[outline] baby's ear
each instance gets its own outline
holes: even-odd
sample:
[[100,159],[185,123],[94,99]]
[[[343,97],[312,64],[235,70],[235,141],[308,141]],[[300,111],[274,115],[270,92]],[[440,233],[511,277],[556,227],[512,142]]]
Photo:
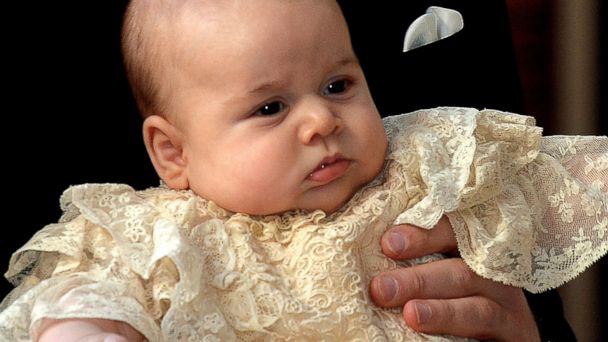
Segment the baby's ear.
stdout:
[[189,185],[187,174],[186,163],[183,157],[182,138],[181,132],[167,120],[157,115],[153,115],[146,118],[143,125],[143,131],[144,141],[148,154],[157,173],[162,180],[172,189],[187,189]]

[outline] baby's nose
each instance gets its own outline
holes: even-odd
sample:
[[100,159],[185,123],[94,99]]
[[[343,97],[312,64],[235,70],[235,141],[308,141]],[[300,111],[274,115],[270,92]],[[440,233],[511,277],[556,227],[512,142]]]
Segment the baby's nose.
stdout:
[[340,132],[342,127],[342,119],[327,105],[320,101],[315,105],[311,105],[306,108],[302,108],[303,112],[303,116],[302,123],[299,130],[299,139],[305,144],[310,144],[317,138],[323,138]]

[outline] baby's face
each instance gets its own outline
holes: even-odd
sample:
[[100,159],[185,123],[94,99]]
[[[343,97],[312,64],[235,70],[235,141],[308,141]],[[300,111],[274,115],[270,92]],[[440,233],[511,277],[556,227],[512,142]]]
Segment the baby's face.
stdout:
[[278,213],[293,209],[334,211],[342,205],[365,183],[373,179],[381,171],[387,144],[382,122],[369,93],[365,78],[352,49],[346,25],[335,2],[326,0],[298,1],[270,0],[239,0],[229,9],[220,9],[203,22],[193,17],[189,24],[187,58],[180,62],[173,85],[171,112],[177,114],[173,122],[183,137],[183,155],[189,189],[231,211],[262,215]]

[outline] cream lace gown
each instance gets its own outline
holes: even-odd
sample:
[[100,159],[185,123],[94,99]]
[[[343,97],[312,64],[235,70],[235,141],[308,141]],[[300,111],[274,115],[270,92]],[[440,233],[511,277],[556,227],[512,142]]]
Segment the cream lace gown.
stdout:
[[125,185],[80,185],[67,190],[60,201],[65,212],[59,224],[48,225],[12,256],[7,276],[17,287],[3,302],[0,317],[0,341],[25,341],[36,338],[41,318],[95,317],[126,321],[152,341],[311,340],[320,341],[387,341],[452,339],[446,336],[431,336],[414,333],[403,324],[400,310],[379,309],[370,302],[367,285],[374,274],[400,266],[382,255],[379,245],[380,235],[396,221],[431,228],[444,213],[450,217],[464,260],[480,275],[537,292],[555,287],[577,275],[607,251],[608,209],[608,139],[599,137],[542,137],[532,118],[489,110],[480,111],[463,108],[438,108],[385,119],[390,146],[383,172],[372,183],[361,189],[343,209],[329,216],[320,211],[309,213],[292,212],[278,216],[258,217],[229,213],[190,192],[176,192],[161,187],[138,192]]

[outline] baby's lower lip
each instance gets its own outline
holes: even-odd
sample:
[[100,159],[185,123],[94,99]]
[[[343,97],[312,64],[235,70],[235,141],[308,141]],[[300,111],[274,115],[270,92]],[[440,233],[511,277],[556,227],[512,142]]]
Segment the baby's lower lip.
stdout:
[[324,167],[316,170],[309,175],[308,179],[321,184],[320,185],[326,184],[344,175],[349,167],[352,161],[345,159],[341,159],[329,164],[325,165]]

